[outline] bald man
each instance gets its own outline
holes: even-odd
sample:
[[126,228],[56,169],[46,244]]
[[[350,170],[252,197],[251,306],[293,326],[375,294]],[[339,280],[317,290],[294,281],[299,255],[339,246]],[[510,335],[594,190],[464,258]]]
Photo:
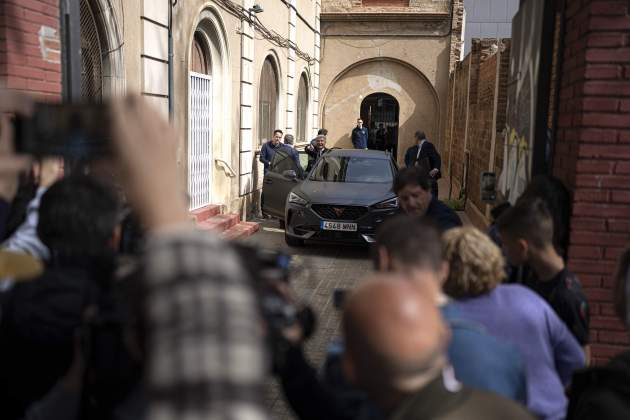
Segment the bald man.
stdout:
[[458,382],[449,366],[446,352],[450,336],[449,329],[441,317],[429,288],[413,282],[400,275],[380,274],[364,282],[349,298],[344,307],[343,320],[343,330],[346,346],[343,362],[344,370],[350,381],[365,391],[370,399],[384,412],[384,417],[394,420],[449,419],[483,420],[506,419],[517,420],[534,418],[522,406],[494,394],[469,388]]
[[[379,274],[363,283],[349,298],[344,307],[343,332],[347,347],[343,360],[345,374],[355,386],[363,390],[380,411],[373,418],[408,420],[437,418],[446,420],[455,419],[480,420],[509,419],[513,420],[534,419],[517,404],[494,394],[469,389],[458,382],[448,364],[446,350],[451,335],[435,304],[434,289],[425,286],[432,280],[413,282],[399,275]],[[319,381],[317,373],[304,358],[299,337],[293,330],[284,335],[291,345],[279,372],[285,396],[300,420],[349,420],[358,418],[356,411],[349,410],[336,392]]]

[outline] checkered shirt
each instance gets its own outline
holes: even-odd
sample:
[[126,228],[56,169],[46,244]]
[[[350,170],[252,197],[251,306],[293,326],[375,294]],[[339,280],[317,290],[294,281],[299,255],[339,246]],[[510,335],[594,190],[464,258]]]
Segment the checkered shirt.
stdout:
[[148,365],[147,380],[149,395],[148,418],[152,420],[262,420],[267,418],[264,406],[263,393],[267,364],[257,300],[241,261],[227,243],[208,233],[191,229],[154,234],[148,241],[143,267],[147,288],[146,301]]

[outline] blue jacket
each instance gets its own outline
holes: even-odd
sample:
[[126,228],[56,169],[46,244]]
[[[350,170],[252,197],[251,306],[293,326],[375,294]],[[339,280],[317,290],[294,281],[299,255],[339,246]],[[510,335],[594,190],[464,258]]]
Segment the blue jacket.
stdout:
[[[454,369],[456,378],[465,385],[499,394],[511,400],[527,404],[527,384],[525,367],[521,353],[514,347],[496,339],[489,335],[480,324],[467,320],[460,311],[456,303],[450,302],[440,307],[441,314],[451,329],[452,337],[448,347],[448,357]],[[330,345],[324,367],[324,381],[335,394],[339,405],[347,412],[349,418],[374,420],[385,418],[362,391],[358,390],[348,383],[342,373],[341,361],[345,346],[342,338],[338,337]]]
[[280,142],[275,146],[271,143],[273,142],[269,141],[265,143],[261,148],[259,160],[264,166],[264,173],[267,173],[268,170],[275,154],[281,148],[285,146],[284,144]]
[[363,127],[361,128],[355,127],[352,132],[352,142],[355,149],[364,149],[368,148],[368,133],[367,128]]

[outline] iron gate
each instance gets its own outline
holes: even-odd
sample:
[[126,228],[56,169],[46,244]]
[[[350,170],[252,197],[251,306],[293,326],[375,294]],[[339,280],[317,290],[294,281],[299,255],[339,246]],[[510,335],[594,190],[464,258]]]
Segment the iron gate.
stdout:
[[190,71],[189,101],[189,130],[188,153],[188,180],[190,203],[190,210],[198,209],[211,203],[212,193],[212,80],[210,76]]

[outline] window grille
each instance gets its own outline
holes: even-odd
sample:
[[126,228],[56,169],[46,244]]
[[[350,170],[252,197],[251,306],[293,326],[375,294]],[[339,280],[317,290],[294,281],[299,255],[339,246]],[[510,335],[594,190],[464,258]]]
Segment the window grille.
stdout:
[[81,89],[83,97],[99,101],[102,99],[103,77],[103,66],[101,45],[96,18],[92,7],[87,0],[80,1],[80,22],[81,44]]
[[188,153],[188,165],[190,208],[192,210],[203,207],[211,203],[212,195],[212,92],[212,80],[211,76],[190,71],[189,106],[189,130]]

